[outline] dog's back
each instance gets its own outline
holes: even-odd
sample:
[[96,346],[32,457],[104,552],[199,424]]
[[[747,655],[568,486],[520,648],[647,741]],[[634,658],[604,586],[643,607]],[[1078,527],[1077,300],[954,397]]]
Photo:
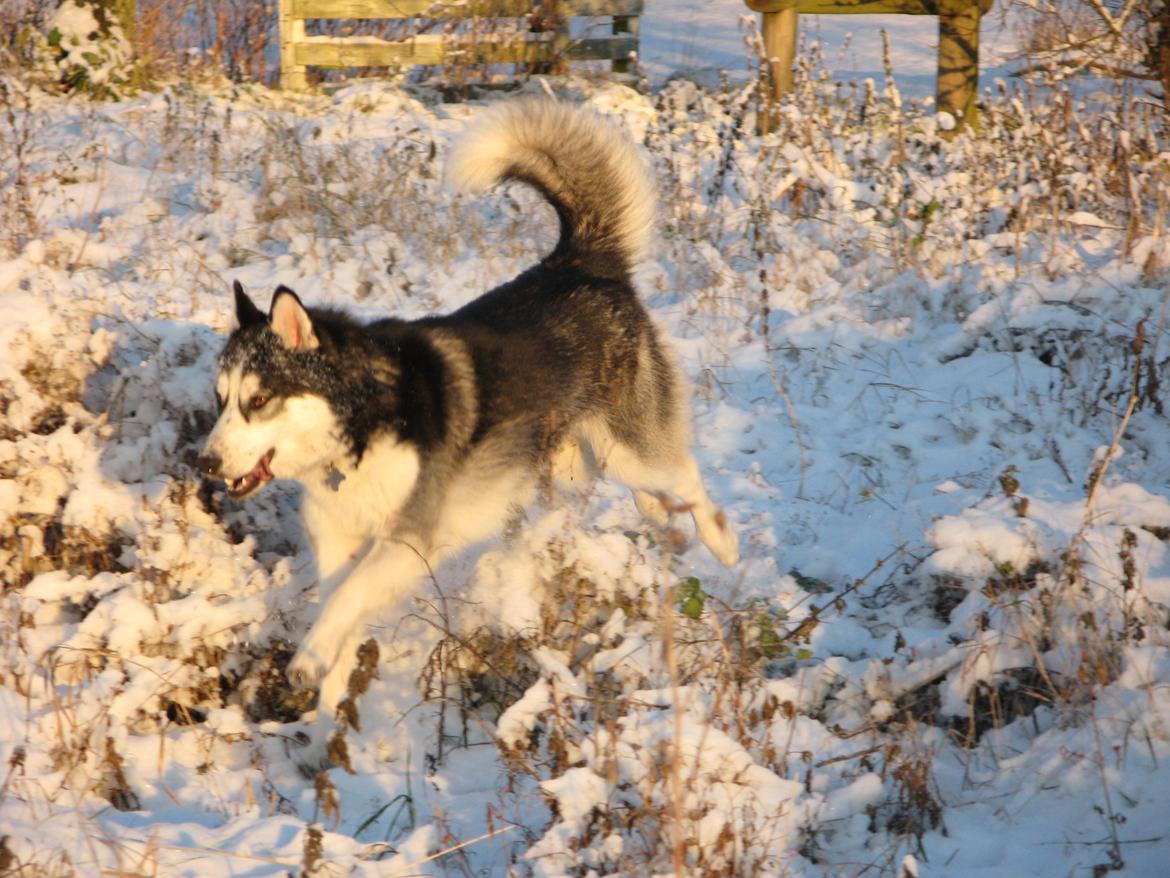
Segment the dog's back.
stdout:
[[522,504],[545,472],[572,480],[601,472],[630,484],[640,509],[653,520],[664,523],[674,509],[687,509],[695,518],[701,538],[724,563],[735,563],[738,543],[722,515],[708,500],[689,450],[689,418],[680,376],[632,284],[631,269],[645,253],[654,214],[653,185],[635,146],[610,122],[591,112],[540,98],[499,103],[481,114],[448,156],[447,180],[454,185],[474,192],[511,179],[534,186],[554,207],[561,227],[557,245],[539,264],[452,313],[406,324],[394,320],[371,328],[392,358],[407,359],[393,368],[412,402],[399,420],[434,426],[412,432],[423,458],[415,491],[395,517],[397,534],[429,548],[452,547],[497,531],[509,509]]
[[405,329],[397,324],[374,329],[392,339],[417,331],[442,354],[447,374],[435,377],[445,388],[447,440],[435,449],[433,468],[420,472],[420,491],[400,521],[420,537],[439,538],[463,497],[480,491],[461,489],[466,482],[509,476],[533,484],[559,460],[574,460],[578,474],[611,468],[607,446],[615,440],[645,459],[676,460],[685,455],[688,435],[677,375],[631,282],[630,269],[644,255],[654,211],[653,188],[643,161],[629,140],[609,122],[590,112],[539,98],[501,103],[481,114],[449,155],[447,181],[473,192],[510,179],[532,185],[552,204],[560,221],[560,237],[552,252],[537,265],[450,314],[422,320]]

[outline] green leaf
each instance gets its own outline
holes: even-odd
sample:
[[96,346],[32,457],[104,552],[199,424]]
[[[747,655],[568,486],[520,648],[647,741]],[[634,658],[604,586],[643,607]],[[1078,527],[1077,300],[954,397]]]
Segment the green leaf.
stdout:
[[762,628],[754,645],[761,655],[766,658],[772,659],[789,654],[789,649],[774,628],[770,625]]
[[694,620],[698,620],[702,615],[705,605],[705,601],[708,596],[702,589],[700,580],[696,577],[690,575],[678,585],[676,598],[680,611],[685,615]]
[[799,570],[793,568],[789,570],[789,575],[793,577],[799,587],[808,592],[817,594],[832,591],[831,587],[826,583],[813,577],[802,574]]

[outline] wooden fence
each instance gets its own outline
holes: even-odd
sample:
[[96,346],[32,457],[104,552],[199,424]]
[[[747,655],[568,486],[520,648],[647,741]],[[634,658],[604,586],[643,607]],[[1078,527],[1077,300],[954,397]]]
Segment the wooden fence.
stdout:
[[[629,72],[629,58],[638,50],[638,26],[643,0],[465,0],[453,2],[431,0],[279,0],[281,87],[301,90],[307,86],[307,67],[336,68],[389,67],[422,65],[523,63],[531,65],[546,65],[581,60],[609,60],[617,73]],[[422,33],[398,41],[366,36],[306,36],[306,20],[425,20],[433,23],[473,18],[511,21],[512,27],[475,35]],[[607,34],[570,38],[570,19],[580,16],[613,18]]]
[[960,127],[974,123],[978,90],[980,20],[991,8],[994,0],[743,0],[749,8],[763,14],[762,36],[769,61],[769,76],[774,97],[789,91],[793,84],[793,64],[795,56],[798,14],[879,14],[934,15],[939,17],[939,47],[936,88],[937,108],[953,115]]

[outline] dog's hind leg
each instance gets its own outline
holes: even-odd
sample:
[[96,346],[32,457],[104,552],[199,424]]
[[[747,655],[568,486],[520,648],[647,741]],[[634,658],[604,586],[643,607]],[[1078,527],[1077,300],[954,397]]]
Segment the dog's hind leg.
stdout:
[[614,438],[608,429],[591,424],[592,428],[586,427],[585,436],[601,471],[634,489],[635,503],[644,516],[654,522],[669,517],[670,509],[658,494],[665,491],[681,500],[681,508],[691,513],[701,540],[723,565],[731,567],[738,561],[738,539],[722,511],[710,499],[703,485],[697,464],[689,453],[682,451],[671,454],[666,461],[654,460]]
[[692,514],[700,539],[724,566],[733,567],[738,560],[739,547],[737,535],[729,524],[723,511],[712,503],[706,492],[696,462],[688,453],[683,464],[672,473],[673,479],[668,490],[679,498]]
[[659,527],[664,527],[670,522],[670,509],[659,492],[648,492],[634,487],[632,491],[636,507],[645,519]]

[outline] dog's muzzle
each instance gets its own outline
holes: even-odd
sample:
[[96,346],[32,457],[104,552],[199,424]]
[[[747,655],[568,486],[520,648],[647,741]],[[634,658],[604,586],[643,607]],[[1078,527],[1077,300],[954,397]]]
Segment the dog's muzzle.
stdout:
[[223,462],[219,455],[208,453],[199,456],[196,460],[196,466],[200,473],[209,478],[225,480],[229,494],[236,499],[243,498],[274,478],[269,466],[276,450],[271,449],[261,457],[250,471],[241,476],[233,478],[225,478],[222,470]]

